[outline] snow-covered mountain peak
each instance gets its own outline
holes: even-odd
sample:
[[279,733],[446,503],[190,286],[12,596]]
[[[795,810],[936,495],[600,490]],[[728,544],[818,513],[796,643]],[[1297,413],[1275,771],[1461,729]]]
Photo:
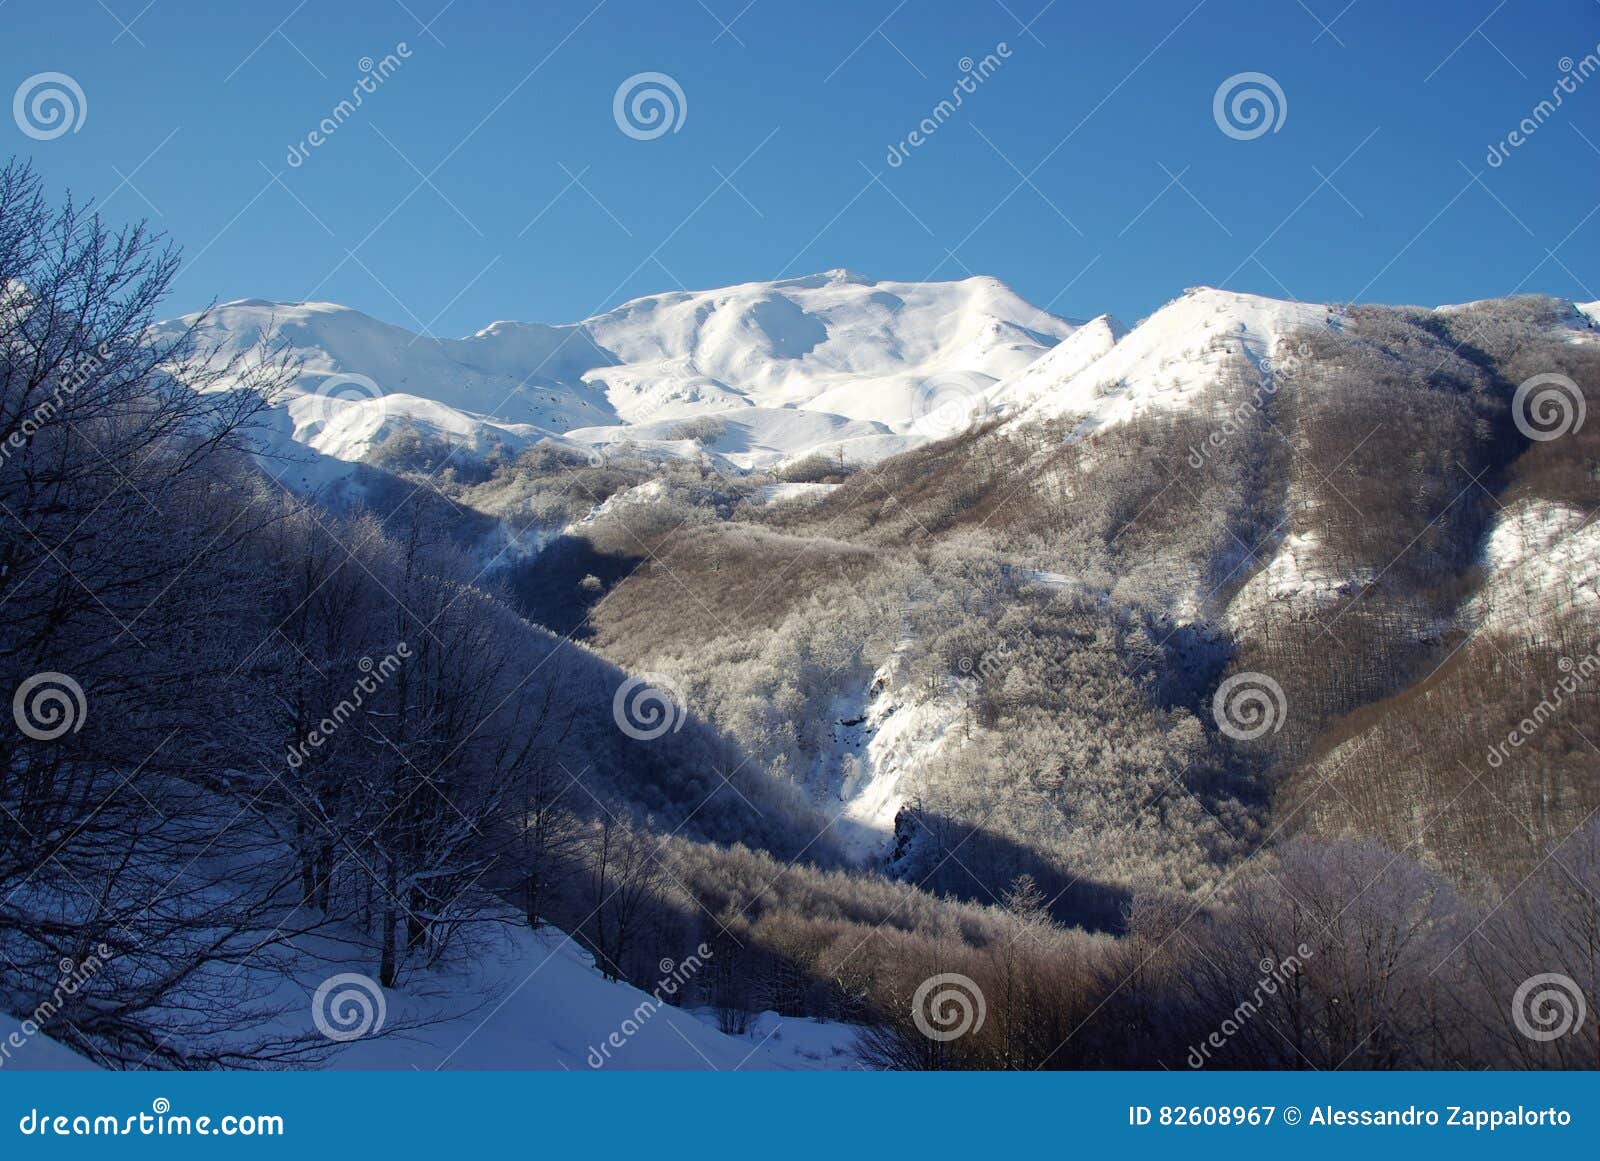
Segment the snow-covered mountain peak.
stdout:
[[1048,393],[1052,392],[1110,352],[1128,332],[1126,327],[1110,315],[1102,314],[1079,327],[1074,333],[1018,373],[995,384],[989,392],[990,404],[1001,414],[1019,413]]
[[1194,287],[1119,337],[1108,320],[1113,342],[1107,349],[1105,333],[1083,337],[1084,350],[1064,342],[1019,382],[1005,385],[1006,402],[1028,418],[1081,417],[1080,434],[1129,419],[1152,409],[1179,409],[1189,406],[1204,389],[1213,385],[1240,354],[1256,363],[1273,356],[1280,339],[1298,330],[1330,325],[1331,313],[1326,305],[1293,302],[1207,287]]
[[[299,394],[339,396],[337,408],[305,401],[286,408],[284,434],[341,460],[361,459],[382,439],[404,428],[474,451],[551,439],[593,447],[627,442],[664,455],[709,455],[724,468],[764,467],[819,452],[864,464],[937,438],[920,421],[934,387],[956,383],[964,394],[982,393],[991,412],[1012,421],[1067,418],[1079,437],[1155,410],[1187,409],[1241,367],[1285,355],[1279,344],[1298,331],[1338,325],[1333,308],[1204,286],[1191,288],[1130,329],[1106,314],[1081,324],[1040,311],[992,276],[944,282],[894,282],[837,269],[794,278],[643,296],[571,325],[500,320],[461,340],[418,335],[338,304],[240,300],[215,307],[210,318],[226,353],[247,352],[263,339],[288,343],[302,361]],[[1569,306],[1574,341],[1595,339],[1600,302]]]
[[240,300],[215,307],[208,321],[226,354],[246,352],[263,339],[289,344],[302,362],[298,393],[341,397],[338,408],[301,404],[291,410],[293,438],[341,459],[360,459],[400,421],[431,436],[471,448],[567,435],[597,445],[630,438],[683,454],[682,420],[712,417],[732,421],[720,448],[732,466],[754,467],[826,448],[860,461],[878,459],[926,440],[914,423],[928,381],[957,374],[987,384],[1016,374],[1077,329],[1076,324],[1039,310],[991,276],[932,283],[879,281],[838,269],[804,277],[643,296],[572,325],[497,321],[462,340],[419,335],[337,304]]

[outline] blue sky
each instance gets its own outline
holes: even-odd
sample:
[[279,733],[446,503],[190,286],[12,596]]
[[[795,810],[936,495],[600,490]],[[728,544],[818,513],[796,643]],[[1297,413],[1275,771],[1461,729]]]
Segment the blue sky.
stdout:
[[[170,313],[238,297],[340,301],[414,330],[463,335],[499,318],[572,321],[641,294],[845,268],[877,278],[916,279],[995,274],[1033,302],[1074,318],[1110,311],[1131,322],[1201,282],[1296,299],[1440,303],[1522,291],[1600,299],[1600,73],[1582,83],[1495,167],[1486,155],[1558,85],[1564,62],[1600,52],[1600,2],[1380,3],[1376,0],[1095,4],[1017,0],[791,3],[763,0],[523,4],[433,0],[201,5],[170,0],[10,0],[0,8],[0,88],[10,95],[45,71],[72,77],[88,109],[76,131],[41,141],[0,117],[6,152],[30,157],[53,189],[99,199],[110,218],[149,217],[186,251]],[[685,95],[680,127],[648,141],[626,135],[613,117],[613,95],[629,76],[668,74]],[[1274,130],[1244,141],[1218,127],[1212,100],[1227,78],[1251,71],[1272,77],[1287,107]],[[298,167],[287,156],[356,86],[363,57],[378,61],[404,43],[409,54]],[[896,167],[887,156],[958,85],[964,59],[980,61],[1003,43],[1009,55]]]

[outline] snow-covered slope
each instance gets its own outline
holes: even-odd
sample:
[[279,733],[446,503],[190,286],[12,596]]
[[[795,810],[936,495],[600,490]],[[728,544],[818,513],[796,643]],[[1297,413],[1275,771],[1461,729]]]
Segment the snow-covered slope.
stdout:
[[512,926],[491,949],[471,961],[466,978],[448,977],[449,989],[436,997],[405,990],[386,992],[388,1024],[402,1033],[353,1040],[339,1047],[327,1065],[337,1069],[411,1069],[711,1070],[853,1069],[861,1067],[852,1051],[857,1029],[839,1024],[763,1013],[743,1036],[724,1034],[694,1011],[672,1005],[670,998],[710,964],[661,962],[662,980],[650,991],[602,978],[591,957],[563,933],[550,927],[538,933]]
[[1253,362],[1278,356],[1277,343],[1284,335],[1303,328],[1330,324],[1330,308],[1202,287],[1185,292],[1120,338],[1111,319],[1099,319],[1083,328],[1081,340],[1066,342],[1019,376],[994,388],[995,401],[1030,419],[1078,417],[1080,435],[1159,409],[1180,409],[1190,406],[1203,389],[1216,384],[1226,365],[1242,351]]
[[920,383],[937,374],[966,373],[998,379],[1020,370],[1073,331],[1074,325],[1036,310],[995,279],[980,277],[949,283],[873,282],[841,269],[805,278],[643,298],[581,324],[602,348],[616,356],[617,365],[588,372],[585,381],[602,386],[616,414],[629,423],[748,406],[802,409],[903,428],[910,424]]
[[288,408],[294,440],[341,461],[358,460],[401,425],[473,451],[499,444],[516,448],[557,434],[594,447],[629,440],[683,454],[680,421],[710,416],[725,420],[722,439],[708,442],[737,467],[756,466],[823,450],[860,461],[881,459],[934,436],[917,425],[930,382],[957,375],[981,388],[1018,373],[1076,329],[1074,324],[1036,310],[992,277],[939,283],[876,282],[839,270],[810,277],[644,297],[573,325],[497,322],[464,339],[425,338],[334,304],[239,301],[217,307],[209,320],[223,355],[248,354],[262,341],[289,345],[303,364]]
[[[288,344],[304,363],[283,421],[283,435],[336,461],[358,461],[389,433],[405,428],[479,454],[497,445],[513,450],[547,439],[600,450],[623,443],[664,455],[701,456],[720,467],[759,468],[818,452],[860,463],[879,460],[951,433],[939,420],[955,391],[962,406],[1016,420],[1069,419],[1079,436],[1156,411],[1189,408],[1243,355],[1252,362],[1285,357],[1282,338],[1302,328],[1337,325],[1330,307],[1201,287],[1187,291],[1129,331],[1106,314],[1081,325],[1038,311],[992,277],[937,283],[876,282],[838,269],[809,277],[648,296],[572,325],[497,322],[462,340],[423,337],[331,303],[281,304],[249,299],[215,308],[211,321],[224,354],[248,353],[263,339]],[[1600,302],[1571,307],[1574,340],[1595,341]]]
[[84,1071],[96,1069],[98,1065],[52,1039],[43,1031],[28,1032],[32,1022],[25,1023],[0,1011],[0,1044],[5,1045],[4,1057],[0,1062],[0,1069],[15,1071]]
[[1021,412],[1047,394],[1054,392],[1110,352],[1127,333],[1127,329],[1109,315],[1101,315],[1085,324],[1050,351],[1019,372],[1000,381],[990,389],[989,399],[996,411],[1002,414]]
[[897,670],[909,642],[903,642],[893,658],[875,672],[863,695],[841,695],[830,731],[832,747],[820,757],[810,788],[824,800],[824,809],[837,814],[837,832],[847,852],[863,863],[884,856],[893,842],[895,821],[903,804],[906,777],[950,743],[961,715],[960,702],[954,694],[931,698],[914,696]]
[[1531,498],[1501,510],[1484,547],[1488,576],[1469,609],[1472,621],[1485,627],[1510,632],[1525,631],[1539,619],[1554,618],[1577,608],[1592,612],[1600,602],[1600,527],[1577,507]]
[[[531,931],[510,923],[467,962],[438,973],[421,971],[403,988],[382,990],[383,1020],[362,1024],[372,1032],[333,1046],[323,1066],[343,1070],[443,1069],[687,1070],[727,1071],[857,1069],[856,1027],[818,1019],[781,1017],[770,1011],[757,1014],[743,1035],[728,1035],[716,1029],[714,1012],[675,1007],[671,1001],[711,965],[697,956],[680,964],[662,961],[662,978],[652,991],[605,979],[595,968],[592,957],[556,928]],[[92,1070],[100,1066],[12,1016],[0,1011],[0,1042],[9,1042],[0,1071]],[[308,955],[305,973],[282,989],[281,1033],[288,1039],[314,1033],[316,989],[340,967],[365,972],[371,965],[326,958],[339,945],[317,942],[323,958]],[[368,976],[355,983],[338,980],[325,1013],[337,1032],[354,1031],[346,1023],[354,1009],[340,1012],[339,997],[367,1000],[379,991]]]

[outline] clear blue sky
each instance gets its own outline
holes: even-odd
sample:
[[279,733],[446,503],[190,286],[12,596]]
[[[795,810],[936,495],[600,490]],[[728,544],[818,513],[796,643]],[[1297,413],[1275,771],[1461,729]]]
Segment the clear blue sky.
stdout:
[[[1091,4],[1021,0],[793,2],[733,0],[525,4],[476,0],[354,0],[336,5],[116,0],[10,0],[0,7],[0,96],[41,72],[64,72],[80,85],[88,109],[79,131],[39,142],[0,116],[6,151],[31,157],[52,188],[98,198],[111,218],[151,217],[188,255],[171,313],[237,297],[337,300],[412,329],[463,335],[499,318],[572,321],[636,295],[847,267],[876,278],[915,279],[995,274],[1035,303],[1078,318],[1109,310],[1131,323],[1192,284],[1208,283],[1299,299],[1435,303],[1532,290],[1590,300],[1600,293],[1600,74],[1586,81],[1496,168],[1485,157],[1559,82],[1562,59],[1600,52],[1600,2],[1385,3],[1378,0]],[[688,108],[678,131],[643,142],[623,134],[613,117],[613,95],[625,77],[665,72],[681,86]],[[1269,74],[1288,104],[1279,130],[1247,141],[1225,135],[1212,116],[1217,86],[1242,71]],[[886,156],[958,83],[962,58],[981,59],[1003,41],[1011,55],[897,168]],[[364,76],[357,62],[395,52],[402,41],[411,55],[297,168],[286,157]]]

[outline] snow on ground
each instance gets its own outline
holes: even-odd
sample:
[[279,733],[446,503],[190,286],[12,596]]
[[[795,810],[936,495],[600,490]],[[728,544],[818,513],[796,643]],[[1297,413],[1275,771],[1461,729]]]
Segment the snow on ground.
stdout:
[[876,282],[837,269],[817,276],[643,297],[576,324],[497,322],[462,340],[420,336],[335,304],[240,300],[214,308],[206,322],[222,356],[253,358],[259,342],[286,343],[303,364],[288,405],[295,439],[340,460],[357,460],[402,420],[434,436],[482,450],[495,443],[519,447],[551,434],[575,434],[591,446],[632,439],[679,454],[698,455],[701,448],[671,436],[677,421],[711,415],[724,421],[727,463],[742,469],[841,446],[854,463],[880,459],[928,440],[914,425],[926,381],[944,375],[990,382],[1018,373],[1077,327],[1034,308],[992,277],[937,283]]
[[434,400],[394,392],[377,398],[325,396],[313,392],[293,397],[284,405],[294,425],[293,438],[327,456],[346,461],[360,460],[374,446],[399,429],[409,429],[480,456],[499,447],[515,452],[548,437],[550,433],[533,425],[501,423],[449,407]]
[[97,1065],[49,1037],[45,1032],[37,1031],[30,1035],[24,1022],[0,1011],[0,1075],[8,1070],[47,1071],[80,1071],[97,1069]]
[[1370,582],[1376,574],[1369,569],[1350,574],[1338,574],[1328,571],[1319,557],[1320,538],[1314,533],[1302,532],[1284,537],[1272,559],[1254,573],[1235,595],[1228,608],[1229,623],[1237,632],[1259,621],[1262,609],[1269,603],[1286,605],[1291,615],[1313,620]]
[[1570,506],[1537,499],[1520,502],[1501,512],[1484,550],[1491,574],[1473,601],[1470,612],[1475,622],[1485,627],[1514,630],[1535,616],[1546,616],[1576,608],[1600,605],[1600,524],[1585,521],[1585,513]]
[[665,479],[655,478],[614,493],[605,500],[593,506],[587,514],[563,530],[569,533],[578,528],[592,524],[602,517],[629,507],[644,504],[651,504],[667,494],[668,488]]
[[994,278],[976,277],[949,283],[874,282],[842,269],[808,277],[645,297],[581,324],[615,360],[588,373],[587,381],[603,386],[618,417],[630,422],[727,410],[729,402],[772,408],[794,407],[897,428],[908,420],[917,384],[936,373],[970,372],[996,378],[1018,371],[1073,331],[1075,325],[1036,310]]
[[[794,1070],[856,1071],[864,1067],[855,1054],[856,1029],[833,1022],[809,1017],[782,1017],[771,1010],[754,1015],[742,1040],[759,1046],[776,1067]],[[715,1009],[695,1009],[694,1016],[714,1028],[718,1026]]]
[[[948,432],[920,430],[932,388],[966,383],[1003,417],[1077,417],[1079,437],[1154,409],[1188,408],[1241,351],[1254,362],[1287,354],[1280,341],[1296,329],[1334,325],[1329,307],[1206,288],[1191,289],[1128,332],[1106,315],[1081,325],[1038,311],[992,277],[937,283],[876,282],[836,269],[809,277],[648,296],[572,325],[498,322],[462,340],[420,336],[335,304],[240,301],[217,306],[208,321],[225,354],[248,354],[262,338],[289,343],[304,365],[293,393],[304,398],[354,375],[372,386],[337,389],[342,406],[299,397],[288,402],[294,439],[339,460],[357,460],[401,421],[481,452],[498,443],[514,449],[555,434],[595,447],[628,442],[664,454],[700,457],[737,469],[766,467],[820,451],[861,465],[902,452]],[[1600,302],[1572,307],[1573,341],[1600,341]],[[704,442],[678,437],[681,421],[707,417],[722,424],[722,434]]]
[[835,484],[794,482],[790,483],[781,482],[763,486],[751,494],[751,502],[758,505],[767,505],[799,501],[813,502],[826,496],[839,486]]
[[1282,357],[1277,344],[1287,335],[1302,328],[1329,325],[1329,308],[1319,304],[1305,304],[1199,287],[1160,309],[1096,358],[1080,366],[1063,353],[1063,374],[1055,378],[1041,373],[997,386],[992,396],[1032,400],[1018,414],[1028,418],[1081,417],[1076,433],[1079,437],[1156,409],[1190,408],[1205,388],[1212,387],[1240,350],[1255,364],[1268,357]]
[[[662,978],[647,991],[602,977],[590,956],[561,931],[549,927],[536,933],[521,925],[509,924],[482,935],[472,952],[437,969],[412,972],[396,989],[377,989],[369,962],[351,960],[348,950],[322,938],[309,941],[298,980],[282,983],[273,995],[281,1011],[266,1032],[323,1043],[313,1013],[317,988],[335,976],[354,971],[368,977],[360,987],[336,981],[326,1007],[334,1031],[354,1031],[362,1016],[357,999],[382,991],[384,1018],[368,1034],[340,1043],[326,1041],[331,1050],[320,1066],[340,1070],[715,1070],[856,1069],[857,1027],[823,1020],[782,1018],[771,1012],[758,1014],[745,1035],[725,1035],[715,1028],[715,1015],[672,1006],[668,1001],[711,964],[661,962]],[[0,1048],[0,1071],[90,1069],[97,1066],[43,1034],[28,1036],[19,1020],[0,1013],[0,1046],[16,1033],[23,1047]]]
[[829,815],[839,812],[836,833],[848,854],[864,863],[884,855],[893,841],[894,822],[902,804],[905,777],[943,749],[956,734],[962,712],[958,699],[942,697],[917,702],[896,689],[893,677],[904,643],[896,656],[877,670],[863,695],[836,699],[831,749],[820,758],[813,788]]
[[[894,436],[882,423],[850,420],[838,415],[800,409],[744,407],[737,410],[717,413],[690,421],[681,419],[657,420],[634,425],[576,429],[568,433],[569,439],[601,449],[617,441],[657,447],[682,441],[695,451],[704,451],[744,469],[772,466],[808,454],[815,448],[843,444],[851,448],[860,440]],[[900,450],[914,445],[916,441],[900,438],[896,442]]]
[[1051,393],[1106,355],[1127,334],[1127,329],[1109,315],[1102,315],[1087,323],[1021,371],[996,383],[988,392],[989,403],[1002,415],[1024,410],[1047,393]]
[[852,1052],[858,1029],[826,1021],[781,1019],[765,1013],[745,1036],[726,1036],[694,1012],[659,1001],[673,994],[673,978],[711,969],[664,963],[662,980],[650,991],[602,978],[591,956],[561,931],[548,928],[536,933],[519,926],[504,929],[489,952],[440,981],[448,985],[431,995],[428,985],[387,991],[387,1026],[405,1031],[352,1041],[340,1047],[327,1065],[339,1069],[384,1069],[751,1070],[859,1067]]

